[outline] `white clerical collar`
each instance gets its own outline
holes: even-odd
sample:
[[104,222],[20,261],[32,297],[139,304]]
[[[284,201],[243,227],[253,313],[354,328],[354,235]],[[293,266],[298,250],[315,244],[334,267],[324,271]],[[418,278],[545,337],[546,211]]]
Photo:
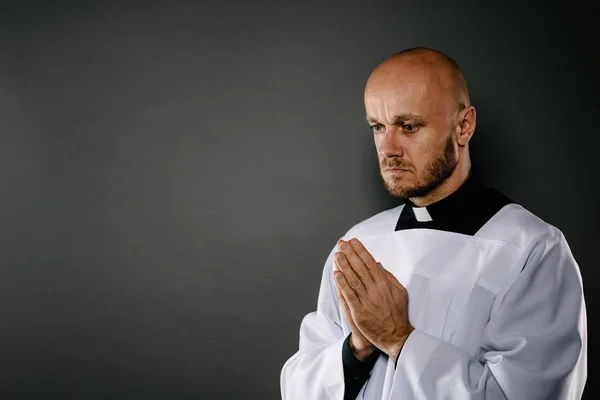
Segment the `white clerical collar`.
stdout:
[[431,221],[433,220],[431,216],[427,210],[427,207],[412,207],[413,212],[415,217],[417,221],[422,222],[426,222]]

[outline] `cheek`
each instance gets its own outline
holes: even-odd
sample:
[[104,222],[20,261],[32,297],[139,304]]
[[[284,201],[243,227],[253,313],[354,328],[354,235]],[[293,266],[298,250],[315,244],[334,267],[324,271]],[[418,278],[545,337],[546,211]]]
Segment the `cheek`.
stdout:
[[426,140],[416,140],[405,148],[405,153],[407,162],[409,162],[415,167],[417,171],[421,171],[429,165],[435,154],[435,144],[431,143]]
[[428,148],[427,144],[422,140],[415,138],[407,141],[404,147],[405,155],[406,159],[412,163],[418,165],[422,162],[423,158],[427,156]]

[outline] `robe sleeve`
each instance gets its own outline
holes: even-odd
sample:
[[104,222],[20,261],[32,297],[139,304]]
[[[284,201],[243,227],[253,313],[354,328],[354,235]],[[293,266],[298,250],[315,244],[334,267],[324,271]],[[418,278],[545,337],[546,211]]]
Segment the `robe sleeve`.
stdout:
[[502,290],[483,333],[479,352],[475,358],[459,347],[418,330],[413,331],[405,343],[398,359],[390,400],[414,398],[431,400],[436,399],[581,399],[587,373],[587,339],[585,306],[580,272],[563,235],[556,229],[531,244],[523,269],[509,287]]
[[332,399],[342,400],[344,393],[344,374],[342,360],[342,348],[345,337],[342,327],[335,289],[331,278],[333,270],[333,256],[336,250],[334,246],[326,261],[318,297],[317,310],[306,315],[300,324],[300,334],[299,349],[283,366],[280,378],[282,400]]
[[[353,396],[349,394],[345,396],[345,390],[358,393],[364,384],[368,380],[368,376],[380,352],[378,351],[362,365],[358,366],[360,362],[352,363],[353,356],[346,355],[344,360],[344,344],[347,343],[348,332],[344,332],[338,303],[337,292],[333,278],[333,256],[337,250],[335,246],[330,253],[325,263],[317,304],[317,310],[305,316],[300,327],[300,340],[299,349],[283,366],[280,378],[282,400],[290,400],[325,399],[340,400]],[[349,231],[344,238],[348,237]]]

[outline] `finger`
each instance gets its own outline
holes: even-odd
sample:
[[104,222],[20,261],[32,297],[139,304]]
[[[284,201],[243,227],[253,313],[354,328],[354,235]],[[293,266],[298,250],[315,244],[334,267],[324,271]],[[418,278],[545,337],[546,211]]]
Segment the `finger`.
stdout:
[[361,295],[365,293],[366,289],[363,282],[359,276],[355,272],[350,265],[347,259],[343,253],[335,252],[334,258],[337,268],[344,276],[346,280],[349,285],[357,294],[357,295]]
[[353,333],[360,332],[356,326],[354,322],[352,314],[348,305],[346,301],[340,291],[341,290],[337,290],[337,294],[339,301],[340,307],[342,311],[344,317],[348,325],[348,326]]
[[381,271],[378,271],[378,264],[380,265],[362,243],[356,238],[352,238],[349,242],[352,247],[357,255],[368,269],[371,274],[373,278],[377,277]]
[[337,296],[339,301],[340,307],[343,311],[345,311],[349,308],[348,307],[344,298],[341,292],[342,291],[338,289],[336,292],[337,292]]
[[334,271],[334,279],[338,288],[347,304],[351,312],[355,307],[360,306],[360,300],[357,295],[353,288],[349,285],[343,273],[339,271]]
[[359,256],[355,250],[350,242],[340,241],[338,245],[341,252],[345,255],[347,260],[349,264],[353,270],[360,278],[365,286],[366,287],[370,286],[374,282],[373,277],[370,272],[368,267]]
[[337,290],[337,295],[339,302],[340,307],[347,321],[350,321],[351,315],[349,308],[340,290]]

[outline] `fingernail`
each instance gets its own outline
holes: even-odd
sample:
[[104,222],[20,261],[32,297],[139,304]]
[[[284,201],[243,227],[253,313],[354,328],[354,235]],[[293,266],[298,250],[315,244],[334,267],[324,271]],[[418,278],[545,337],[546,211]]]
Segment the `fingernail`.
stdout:
[[348,243],[343,241],[340,244],[340,249],[343,251],[348,249],[349,247]]

